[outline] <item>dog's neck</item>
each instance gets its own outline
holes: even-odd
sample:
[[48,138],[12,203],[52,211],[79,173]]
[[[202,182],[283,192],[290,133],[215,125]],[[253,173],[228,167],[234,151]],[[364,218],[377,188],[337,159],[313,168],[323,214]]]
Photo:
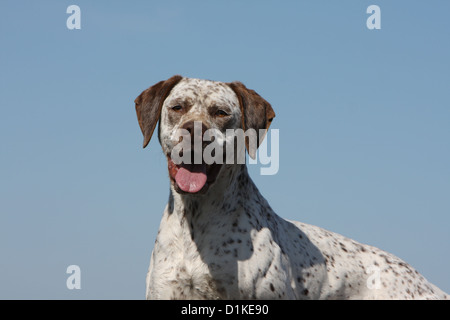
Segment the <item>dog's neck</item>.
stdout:
[[[168,205],[168,209],[170,214],[174,213],[194,224],[201,220],[203,224],[218,218],[225,221],[227,212],[231,213],[236,210],[238,206],[242,206],[245,199],[249,199],[249,193],[252,193],[252,197],[260,195],[256,187],[250,178],[245,164],[240,164],[226,165],[224,164],[214,184],[208,189],[206,193],[201,195],[176,193],[172,185]],[[221,217],[216,217],[219,212]]]

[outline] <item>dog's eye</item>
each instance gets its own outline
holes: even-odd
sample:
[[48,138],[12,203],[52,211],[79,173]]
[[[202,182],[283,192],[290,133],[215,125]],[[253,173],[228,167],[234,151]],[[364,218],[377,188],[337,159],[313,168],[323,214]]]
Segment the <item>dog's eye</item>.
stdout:
[[177,106],[173,106],[171,109],[174,111],[178,111],[182,110],[182,107],[179,105],[175,105]]
[[224,117],[229,115],[228,113],[222,110],[219,110],[216,112],[216,116],[220,117]]

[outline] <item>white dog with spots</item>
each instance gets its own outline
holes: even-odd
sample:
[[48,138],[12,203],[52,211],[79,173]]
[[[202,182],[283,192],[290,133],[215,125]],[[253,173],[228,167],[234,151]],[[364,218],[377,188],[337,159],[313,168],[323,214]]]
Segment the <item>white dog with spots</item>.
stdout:
[[[204,162],[193,164],[175,164],[171,156],[172,150],[181,140],[173,133],[180,129],[185,129],[195,138],[194,122],[201,122],[201,134],[210,128],[225,134],[226,129],[268,129],[275,114],[269,103],[252,90],[248,89],[240,82],[226,83],[175,76],[167,80],[162,81],[142,92],[135,101],[139,124],[144,136],[144,148],[149,142],[159,120],[158,137],[168,161],[168,170],[171,183],[169,200],[164,212],[152,255],[146,283],[146,298],[151,299],[446,299],[447,295],[431,283],[405,262],[393,255],[371,246],[361,244],[338,234],[327,231],[318,227],[282,219],[273,211],[250,178],[245,164],[208,164]],[[246,146],[251,156],[255,151],[260,142],[253,148],[247,141]]]

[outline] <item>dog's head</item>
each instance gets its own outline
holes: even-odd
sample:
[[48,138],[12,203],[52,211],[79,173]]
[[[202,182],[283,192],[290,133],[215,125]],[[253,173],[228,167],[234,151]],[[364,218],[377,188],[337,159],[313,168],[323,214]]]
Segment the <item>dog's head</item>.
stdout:
[[[246,88],[242,83],[238,82],[227,83],[205,80],[186,78],[176,75],[165,81],[161,81],[145,90],[135,99],[136,111],[139,124],[144,137],[143,148],[147,146],[151,138],[157,123],[159,119],[158,137],[164,153],[167,157],[168,163],[169,175],[176,191],[180,193],[204,193],[214,182],[220,171],[225,160],[216,162],[206,161],[202,157],[213,142],[224,147],[226,143],[235,144],[235,140],[227,139],[227,129],[241,129],[245,131],[250,129],[267,131],[275,115],[271,105],[254,91]],[[249,138],[244,141],[250,156],[254,158],[256,154],[256,150],[264,137],[260,135],[256,140],[256,144],[249,143]],[[174,161],[174,150],[178,156],[182,154],[184,161]],[[225,151],[219,156],[214,148],[213,157],[225,158]],[[181,152],[177,149],[181,145]]]

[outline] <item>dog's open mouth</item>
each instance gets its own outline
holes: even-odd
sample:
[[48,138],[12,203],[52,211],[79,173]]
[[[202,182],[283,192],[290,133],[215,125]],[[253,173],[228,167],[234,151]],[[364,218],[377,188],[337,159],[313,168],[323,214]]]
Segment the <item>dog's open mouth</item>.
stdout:
[[214,163],[210,165],[205,163],[197,164],[183,164],[176,165],[169,156],[168,158],[168,168],[170,177],[176,188],[176,191],[180,193],[190,193],[192,194],[205,192],[216,179],[222,165]]

